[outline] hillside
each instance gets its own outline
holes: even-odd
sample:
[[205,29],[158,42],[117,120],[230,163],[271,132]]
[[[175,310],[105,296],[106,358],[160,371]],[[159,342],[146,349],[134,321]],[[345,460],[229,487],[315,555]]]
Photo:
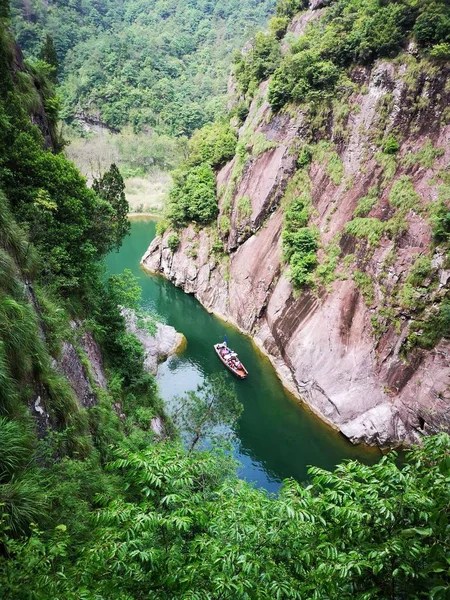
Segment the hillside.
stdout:
[[101,2],[84,1],[71,3],[59,0],[43,1],[12,0],[12,16],[17,40],[27,56],[39,57],[48,34],[53,39],[59,62],[60,94],[63,102],[62,115],[69,123],[76,117],[91,125],[104,125],[112,130],[119,130],[130,124],[136,133],[149,130],[174,135],[186,135],[224,112],[228,74],[234,50],[240,48],[258,27],[263,26],[274,7],[274,0],[229,0],[222,2],[203,0],[199,2],[162,0],[105,0]]
[[[383,446],[420,439],[421,434],[449,428],[449,228],[449,103],[450,13],[446,3],[405,1],[388,4],[339,0],[330,2],[280,3],[270,32],[259,34],[235,62],[232,103],[239,132],[235,151],[214,162],[206,152],[178,178],[169,214],[178,242],[169,231],[153,242],[142,262],[148,270],[160,272],[189,293],[194,293],[204,306],[231,321],[251,335],[272,360],[285,384],[317,413],[353,441]],[[217,207],[211,196],[211,172],[216,174]],[[184,229],[190,219],[208,225],[199,231],[192,224]],[[208,172],[208,193],[199,189]]]

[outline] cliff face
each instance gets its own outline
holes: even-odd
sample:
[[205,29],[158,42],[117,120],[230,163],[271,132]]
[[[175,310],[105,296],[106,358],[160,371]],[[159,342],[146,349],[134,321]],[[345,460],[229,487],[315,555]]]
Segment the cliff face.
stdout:
[[[336,106],[315,132],[311,163],[299,169],[297,161],[308,130],[305,113],[296,107],[274,115],[267,101],[267,82],[261,84],[239,135],[244,150],[217,174],[220,213],[217,224],[227,251],[224,258],[213,254],[214,230],[195,230],[192,225],[182,232],[180,246],[174,254],[167,246],[167,236],[155,239],[141,262],[148,270],[161,273],[189,293],[193,293],[206,308],[229,320],[251,335],[272,360],[285,384],[317,413],[354,442],[384,445],[417,440],[420,433],[430,433],[450,424],[450,344],[444,340],[428,350],[410,342],[413,330],[420,341],[420,324],[433,315],[447,294],[450,275],[443,251],[433,244],[431,219],[438,202],[447,201],[447,166],[450,162],[450,128],[445,110],[450,100],[447,66],[433,68],[418,61],[413,46],[396,61],[379,61],[371,68],[356,67],[351,73],[355,92]],[[314,285],[295,291],[282,252],[282,232],[287,199],[307,191],[311,198],[310,224],[320,232],[319,264]],[[300,35],[307,24],[327,9],[308,11],[292,22],[291,35]],[[394,132],[400,149],[394,154],[381,152],[375,138]],[[411,285],[420,258],[427,261],[428,269],[419,286]],[[376,232],[360,232],[349,224],[378,228]],[[224,215],[231,225],[224,228]],[[360,207],[366,201],[365,213]]]

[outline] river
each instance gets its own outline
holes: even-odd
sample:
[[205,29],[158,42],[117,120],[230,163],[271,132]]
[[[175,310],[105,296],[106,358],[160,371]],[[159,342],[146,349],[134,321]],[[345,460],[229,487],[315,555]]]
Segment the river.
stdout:
[[[207,312],[193,296],[187,294],[160,276],[151,276],[142,271],[139,265],[141,258],[155,235],[155,222],[151,220],[131,220],[131,235],[126,238],[120,251],[107,256],[107,267],[110,274],[120,273],[127,267],[137,276],[142,287],[142,307],[160,315],[164,321],[185,335],[188,345],[181,355],[172,357],[159,367],[157,378],[162,398],[169,404],[175,396],[194,389],[212,374],[224,372],[245,408],[236,428],[235,455],[242,465],[239,472],[241,477],[271,492],[276,492],[284,478],[292,477],[302,482],[307,478],[307,466],[313,465],[331,469],[343,459],[359,459],[372,464],[379,456],[375,451],[353,446],[342,436],[325,425],[284,389],[270,362],[255,346],[250,339],[231,326]],[[222,340],[225,333],[229,344],[237,352],[250,374],[247,380],[239,381],[226,371],[213,351],[213,344]]]

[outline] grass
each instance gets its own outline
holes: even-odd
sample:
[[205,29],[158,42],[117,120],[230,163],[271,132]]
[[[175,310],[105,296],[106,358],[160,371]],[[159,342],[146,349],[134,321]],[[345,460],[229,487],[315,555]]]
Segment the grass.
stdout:
[[335,274],[341,251],[340,246],[334,241],[325,248],[325,257],[321,264],[318,265],[315,270],[317,281],[327,286],[335,280],[336,276]]
[[389,197],[390,204],[404,214],[413,209],[419,209],[420,207],[421,197],[414,189],[411,178],[402,175],[393,185]]
[[382,167],[383,173],[383,183],[385,185],[393,179],[397,170],[398,166],[397,158],[395,154],[386,154],[382,152],[378,152],[375,156],[376,162]]
[[219,229],[222,234],[225,235],[229,234],[229,233],[231,229],[231,222],[228,216],[224,214],[220,216],[219,221]]
[[259,132],[252,134],[251,139],[252,150],[251,154],[256,157],[273,148],[277,147],[277,143],[272,141],[267,140],[264,134]]
[[385,231],[385,224],[376,218],[367,218],[357,217],[345,225],[345,232],[359,239],[367,239],[371,246],[377,246]]
[[365,217],[369,214],[372,209],[378,202],[379,198],[378,199],[377,189],[373,186],[369,191],[368,195],[359,199],[357,206],[354,212],[354,217]]
[[344,168],[341,160],[337,152],[333,149],[333,145],[329,142],[322,140],[318,144],[311,146],[312,154],[312,160],[321,164],[324,168],[327,174],[335,185],[341,185],[344,174]]
[[238,217],[239,222],[240,222],[252,216],[252,209],[251,202],[250,198],[247,196],[243,196],[238,199],[237,203]]
[[402,164],[406,167],[410,167],[418,164],[424,168],[433,168],[436,159],[444,155],[445,151],[442,147],[435,148],[433,144],[429,139],[424,144],[421,149],[416,152],[411,152],[402,159]]
[[353,273],[353,278],[364,299],[367,306],[372,306],[374,303],[374,287],[373,278],[366,273],[358,270]]

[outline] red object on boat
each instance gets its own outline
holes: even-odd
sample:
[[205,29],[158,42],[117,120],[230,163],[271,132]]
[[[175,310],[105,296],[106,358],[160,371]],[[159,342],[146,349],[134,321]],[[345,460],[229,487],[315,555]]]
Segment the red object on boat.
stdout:
[[[224,344],[217,343],[219,344],[214,344],[214,348],[219,358],[226,367],[235,375],[240,379],[244,379],[248,376],[248,372],[243,365],[239,360],[237,354],[230,349]],[[229,356],[228,361],[226,356]]]

